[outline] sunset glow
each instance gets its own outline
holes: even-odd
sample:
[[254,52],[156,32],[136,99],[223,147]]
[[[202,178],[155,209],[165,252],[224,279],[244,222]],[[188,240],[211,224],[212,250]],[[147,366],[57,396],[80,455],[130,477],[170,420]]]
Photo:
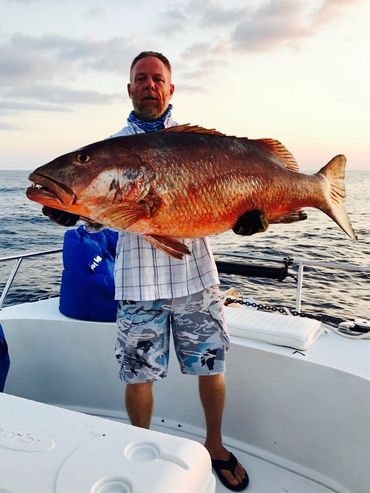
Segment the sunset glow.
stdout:
[[172,2],[160,0],[154,4],[148,0],[108,1],[0,0],[1,13],[0,30],[0,169],[32,169],[63,153],[108,136],[123,127],[131,105],[126,92],[129,64],[134,56],[144,50],[162,51],[173,65],[173,81],[176,88],[173,100],[175,121],[215,128],[226,133],[250,138],[271,137],[278,139],[293,153],[303,169],[316,171],[336,154],[347,155],[348,169],[370,169],[370,40],[369,36],[370,4],[367,0],[272,0],[186,1]]

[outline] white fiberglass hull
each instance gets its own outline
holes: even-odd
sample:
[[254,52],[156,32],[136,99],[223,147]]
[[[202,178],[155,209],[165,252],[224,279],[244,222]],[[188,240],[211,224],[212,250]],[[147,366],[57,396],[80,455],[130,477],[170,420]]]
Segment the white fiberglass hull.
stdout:
[[[231,447],[248,470],[250,478],[249,492],[254,493],[323,493],[327,492],[350,493],[369,493],[370,473],[367,466],[370,462],[370,441],[368,424],[370,416],[370,341],[347,340],[325,329],[308,350],[300,351],[251,339],[232,336],[232,344],[228,355],[227,378],[227,395],[223,431],[227,445]],[[113,351],[116,334],[115,324],[84,322],[66,318],[58,312],[58,299],[6,308],[0,314],[0,319],[8,341],[11,364],[5,391],[10,394],[99,416],[126,421],[126,416],[123,410],[123,384],[119,381]],[[155,385],[155,404],[153,428],[172,434],[202,441],[204,427],[202,410],[197,395],[197,379],[179,374],[176,361],[172,358],[169,377]],[[217,492],[227,491],[217,483]],[[230,326],[231,333],[242,334]]]

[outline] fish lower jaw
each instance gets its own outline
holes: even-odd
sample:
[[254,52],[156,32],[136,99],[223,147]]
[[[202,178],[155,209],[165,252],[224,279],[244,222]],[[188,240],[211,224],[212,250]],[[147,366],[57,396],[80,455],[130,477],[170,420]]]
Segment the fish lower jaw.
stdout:
[[[75,193],[66,186],[51,178],[38,173],[31,173],[29,179],[33,184],[27,189],[26,193],[28,198],[45,205],[49,205],[50,201],[51,201],[58,205],[69,207],[73,205],[76,199]],[[48,201],[48,204],[45,204],[44,201]]]
[[46,189],[42,185],[33,184],[32,186],[27,188],[26,193],[27,198],[35,202],[52,207],[62,206],[63,204],[59,197],[52,192]]

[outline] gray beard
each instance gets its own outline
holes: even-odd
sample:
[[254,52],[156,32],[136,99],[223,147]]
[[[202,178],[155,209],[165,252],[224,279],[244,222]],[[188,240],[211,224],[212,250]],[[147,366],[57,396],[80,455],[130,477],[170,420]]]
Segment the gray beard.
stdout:
[[134,106],[134,110],[136,114],[141,120],[146,121],[151,121],[156,119],[160,117],[163,113],[160,102],[156,102],[155,104],[148,107],[148,106],[144,104],[142,105],[138,104],[140,105],[135,104]]

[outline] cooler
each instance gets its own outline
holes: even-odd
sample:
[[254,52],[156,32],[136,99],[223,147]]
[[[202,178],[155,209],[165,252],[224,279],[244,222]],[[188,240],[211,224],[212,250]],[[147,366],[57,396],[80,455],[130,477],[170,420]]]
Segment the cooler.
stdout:
[[213,493],[215,489],[215,480],[212,474],[210,458],[205,448],[200,444],[194,441],[132,426],[109,420],[71,411],[5,394],[0,394],[0,491],[10,493],[109,493]]

